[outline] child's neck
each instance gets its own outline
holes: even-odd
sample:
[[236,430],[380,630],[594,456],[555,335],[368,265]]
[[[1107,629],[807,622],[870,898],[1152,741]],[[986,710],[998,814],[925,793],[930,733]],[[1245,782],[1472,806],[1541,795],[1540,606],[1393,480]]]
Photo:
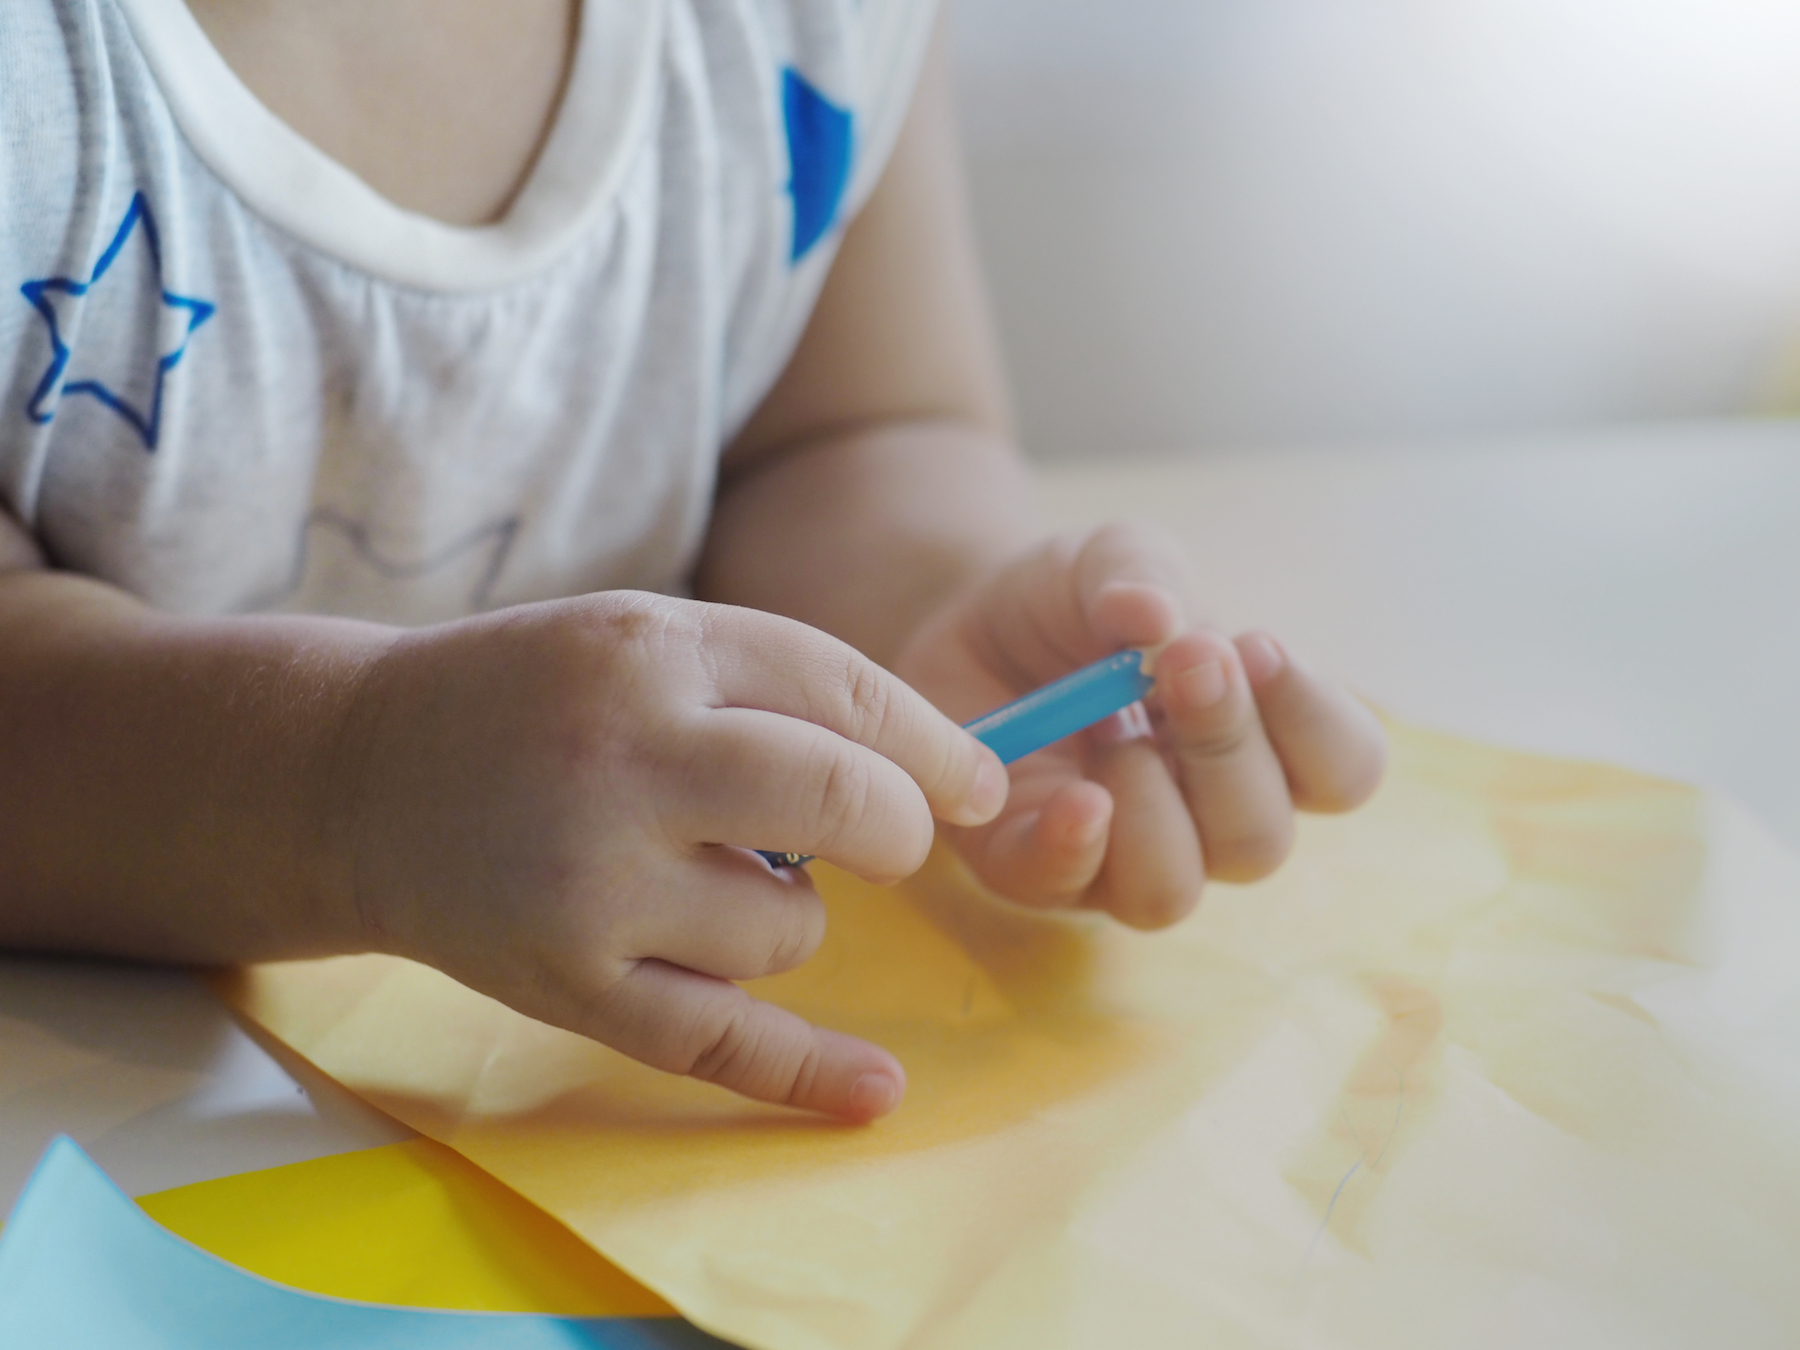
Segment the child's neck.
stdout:
[[554,119],[571,62],[579,0],[208,0],[186,0],[193,14],[226,62],[263,103],[301,135],[400,206],[453,224],[476,225],[499,220],[528,176]]

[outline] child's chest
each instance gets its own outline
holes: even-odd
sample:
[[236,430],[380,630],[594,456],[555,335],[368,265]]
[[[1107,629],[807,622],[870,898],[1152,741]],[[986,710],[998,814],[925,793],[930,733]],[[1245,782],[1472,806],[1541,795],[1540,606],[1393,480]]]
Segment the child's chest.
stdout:
[[186,0],[187,6],[227,65],[261,102],[301,136],[402,208],[457,225],[482,225],[500,218],[526,179],[551,128],[572,63],[580,7],[576,0],[253,0]]
[[[854,197],[873,179],[883,132],[903,115],[911,48],[922,47],[929,6],[782,0],[731,7],[644,0],[588,4],[548,140],[502,221],[470,229],[402,209],[274,115],[232,73],[179,0],[10,0],[0,7],[0,50],[35,73],[32,87],[0,82],[0,183],[0,261],[15,302],[0,305],[0,501],[58,565],[108,581],[166,609],[200,613],[293,608],[420,624],[512,603],[608,587],[679,590],[706,530],[719,448],[777,376],[804,325]],[[856,45],[872,16],[889,54]]]

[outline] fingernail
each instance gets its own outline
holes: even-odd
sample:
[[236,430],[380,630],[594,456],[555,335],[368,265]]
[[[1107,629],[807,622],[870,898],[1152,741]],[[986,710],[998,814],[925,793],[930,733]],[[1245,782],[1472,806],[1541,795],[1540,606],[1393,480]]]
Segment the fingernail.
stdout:
[[1240,638],[1236,644],[1249,681],[1253,685],[1260,685],[1275,677],[1287,663],[1287,657],[1280,644],[1267,634],[1253,633]]
[[897,1105],[900,1095],[899,1086],[888,1074],[864,1074],[852,1086],[847,1102],[848,1114],[863,1120],[870,1120],[887,1114]]
[[1104,816],[1096,816],[1077,825],[1071,829],[1068,836],[1071,849],[1076,851],[1085,852],[1103,839],[1109,826],[1109,820]]
[[973,818],[972,823],[984,823],[996,816],[1003,807],[1010,789],[1010,776],[1006,768],[995,758],[984,756],[978,767],[970,802]]
[[1180,672],[1175,679],[1181,702],[1194,711],[1210,708],[1225,697],[1229,684],[1228,676],[1223,661],[1214,659]]
[[1104,584],[1096,593],[1096,601],[1103,599],[1108,592],[1137,594],[1155,601],[1158,612],[1135,615],[1137,622],[1130,633],[1120,635],[1131,646],[1153,646],[1167,641],[1178,632],[1182,621],[1182,606],[1177,586],[1170,580],[1158,577],[1145,577],[1131,580],[1120,579]]

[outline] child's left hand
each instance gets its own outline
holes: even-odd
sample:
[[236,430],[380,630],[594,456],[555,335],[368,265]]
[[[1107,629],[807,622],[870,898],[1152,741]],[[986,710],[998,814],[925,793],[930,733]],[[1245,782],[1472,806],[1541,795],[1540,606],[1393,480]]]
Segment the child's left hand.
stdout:
[[1007,807],[990,825],[946,831],[980,878],[997,893],[1030,906],[1102,908],[1135,928],[1165,927],[1193,910],[1206,878],[1248,882],[1277,868],[1292,846],[1294,810],[1343,811],[1362,803],[1376,788],[1386,760],[1385,734],[1373,714],[1344,689],[1305,670],[1272,637],[1255,631],[1232,640],[1193,623],[1193,598],[1179,549],[1155,532],[1115,524],[1080,538],[1052,540],[949,602],[918,630],[897,661],[897,672],[957,721],[965,721],[1124,647],[1155,648],[1155,686],[1143,705],[1015,763]]

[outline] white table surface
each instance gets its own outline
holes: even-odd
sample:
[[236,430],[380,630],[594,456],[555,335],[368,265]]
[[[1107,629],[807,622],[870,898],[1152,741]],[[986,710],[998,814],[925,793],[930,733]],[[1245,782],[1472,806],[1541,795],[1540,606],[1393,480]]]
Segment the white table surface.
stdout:
[[[1800,849],[1800,602],[1800,424],[1712,423],[1484,444],[1273,453],[1058,470],[1045,478],[1054,515],[1069,525],[1124,515],[1159,521],[1186,539],[1219,623],[1270,627],[1302,657],[1339,674],[1400,717],[1535,750],[1600,758],[1717,787],[1743,802]],[[0,956],[0,1207],[8,1206],[45,1143],[58,1131],[74,1136],[133,1194],[388,1142],[409,1133],[279,1050],[271,1058],[184,973],[82,961]]]

